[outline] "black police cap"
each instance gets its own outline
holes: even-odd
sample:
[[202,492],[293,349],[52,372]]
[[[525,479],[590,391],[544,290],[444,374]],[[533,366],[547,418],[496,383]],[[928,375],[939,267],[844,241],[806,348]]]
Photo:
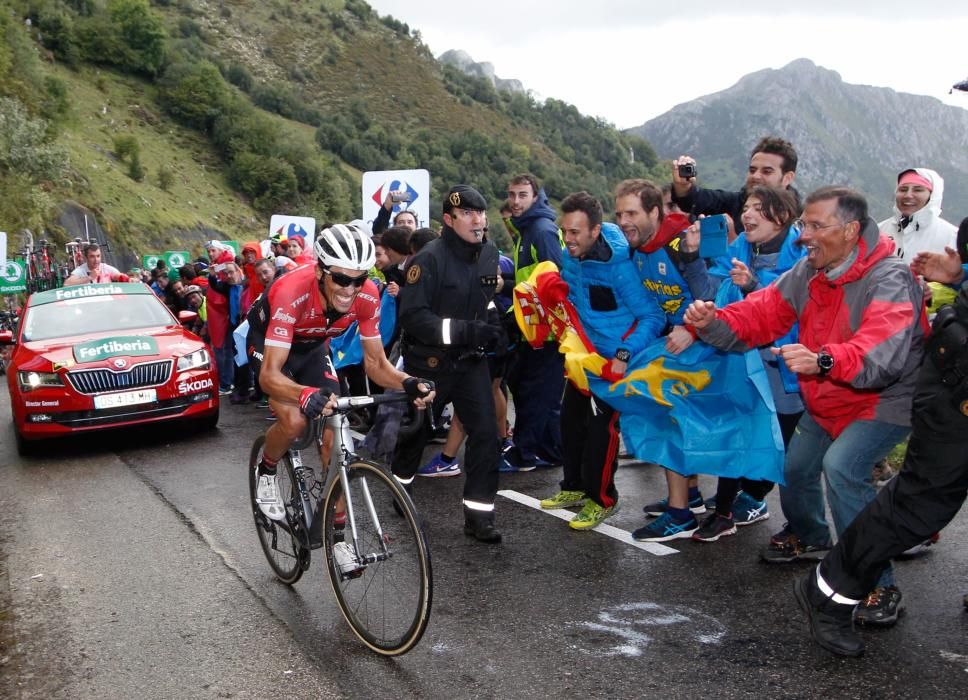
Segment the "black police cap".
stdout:
[[442,213],[450,213],[455,208],[460,208],[479,211],[486,211],[487,205],[483,196],[475,189],[469,186],[460,184],[452,187],[445,197],[443,202]]

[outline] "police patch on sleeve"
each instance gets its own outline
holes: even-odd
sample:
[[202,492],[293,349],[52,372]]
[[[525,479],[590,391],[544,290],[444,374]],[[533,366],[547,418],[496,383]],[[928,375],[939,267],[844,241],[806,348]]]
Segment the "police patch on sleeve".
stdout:
[[408,268],[407,273],[406,280],[407,284],[415,284],[420,278],[422,271],[419,265],[413,264]]

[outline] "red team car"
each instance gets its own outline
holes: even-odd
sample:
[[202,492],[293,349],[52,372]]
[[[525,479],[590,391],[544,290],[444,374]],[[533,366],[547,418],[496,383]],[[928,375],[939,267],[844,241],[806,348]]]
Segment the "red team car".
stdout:
[[18,450],[22,453],[29,449],[29,441],[103,428],[169,420],[192,420],[193,424],[214,428],[219,417],[218,380],[214,359],[201,338],[186,330],[149,288],[139,283],[111,283],[74,286],[35,293],[27,300],[18,330],[0,332],[0,344],[14,345],[7,373]]

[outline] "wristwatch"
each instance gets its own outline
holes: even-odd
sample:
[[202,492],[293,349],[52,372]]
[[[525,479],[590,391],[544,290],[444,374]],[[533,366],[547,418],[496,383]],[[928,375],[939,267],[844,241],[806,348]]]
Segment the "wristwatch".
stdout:
[[621,362],[626,363],[631,359],[631,355],[630,351],[624,348],[619,348],[615,353],[615,359]]
[[817,363],[819,370],[819,376],[827,376],[834,366],[834,358],[827,351],[826,347],[822,347],[819,352],[817,358]]

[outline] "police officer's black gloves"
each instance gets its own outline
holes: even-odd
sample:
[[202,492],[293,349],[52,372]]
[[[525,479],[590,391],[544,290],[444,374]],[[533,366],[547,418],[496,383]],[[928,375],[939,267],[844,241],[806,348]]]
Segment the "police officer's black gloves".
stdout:
[[[403,380],[402,385],[405,392],[409,398],[414,399],[426,397],[435,387],[434,382],[429,380],[416,377],[408,377]],[[429,388],[423,392],[419,387],[420,383]]]
[[487,351],[492,351],[496,346],[500,336],[500,329],[493,325],[483,320],[475,320],[471,321],[463,321],[460,327],[460,335],[458,339],[459,344],[464,345],[473,350],[481,349]]
[[300,394],[299,404],[301,412],[309,419],[313,419],[322,414],[329,400],[329,394],[324,394],[322,389],[317,389],[310,387],[305,387]]

